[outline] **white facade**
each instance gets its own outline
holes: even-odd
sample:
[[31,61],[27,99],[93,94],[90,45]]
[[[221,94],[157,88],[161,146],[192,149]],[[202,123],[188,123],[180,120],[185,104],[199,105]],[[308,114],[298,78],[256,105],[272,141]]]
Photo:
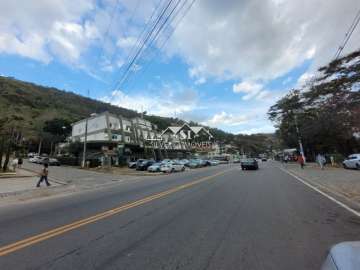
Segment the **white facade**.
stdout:
[[105,112],[100,114],[92,116],[89,118],[77,122],[72,125],[72,135],[71,137],[72,141],[78,141],[83,142],[85,138],[86,121],[87,123],[87,142],[115,142],[129,144],[143,144],[144,140],[148,138],[149,134],[154,137],[157,132],[152,130],[151,122],[140,118],[128,119]]

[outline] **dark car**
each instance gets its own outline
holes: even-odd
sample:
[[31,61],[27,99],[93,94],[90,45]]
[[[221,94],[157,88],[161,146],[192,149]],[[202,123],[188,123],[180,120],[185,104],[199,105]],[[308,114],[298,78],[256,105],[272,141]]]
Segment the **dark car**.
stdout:
[[42,157],[39,163],[42,164],[48,164],[50,166],[60,166],[60,162],[55,158]]
[[146,159],[139,159],[136,161],[132,161],[128,162],[128,167],[133,169],[137,168],[137,164],[138,165]]
[[240,163],[242,170],[243,170],[247,169],[246,170],[250,169],[257,170],[259,168],[258,165],[258,161],[257,163],[256,159],[252,158],[248,158],[246,159],[242,159]]
[[143,160],[143,161],[137,164],[136,166],[136,170],[145,171],[149,168],[147,167],[149,167],[155,163],[155,161],[153,160]]

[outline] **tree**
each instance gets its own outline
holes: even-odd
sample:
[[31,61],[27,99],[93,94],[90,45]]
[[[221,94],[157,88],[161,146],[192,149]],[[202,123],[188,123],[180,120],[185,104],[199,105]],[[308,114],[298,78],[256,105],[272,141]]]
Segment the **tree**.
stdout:
[[[286,146],[293,147],[297,146],[297,138],[301,136],[308,153],[313,155],[317,152],[338,152],[346,155],[359,149],[360,143],[354,136],[360,129],[360,50],[334,61],[319,69],[319,75],[311,83],[306,85],[300,89],[292,91],[273,105],[269,110],[268,115],[270,120],[273,121],[278,129],[277,133]],[[296,124],[298,124],[299,134],[297,133]]]

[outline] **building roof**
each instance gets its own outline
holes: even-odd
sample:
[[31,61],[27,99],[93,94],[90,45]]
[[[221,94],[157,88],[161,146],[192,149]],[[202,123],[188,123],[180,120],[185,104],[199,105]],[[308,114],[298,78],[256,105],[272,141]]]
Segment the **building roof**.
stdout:
[[189,126],[189,125],[185,123],[184,125],[180,126],[170,126],[166,129],[163,131],[161,135],[162,135],[167,132],[170,131],[175,135],[179,133],[181,131],[186,127],[190,129],[190,130],[196,134],[203,130],[204,131],[211,137],[213,137],[208,130],[201,126]]

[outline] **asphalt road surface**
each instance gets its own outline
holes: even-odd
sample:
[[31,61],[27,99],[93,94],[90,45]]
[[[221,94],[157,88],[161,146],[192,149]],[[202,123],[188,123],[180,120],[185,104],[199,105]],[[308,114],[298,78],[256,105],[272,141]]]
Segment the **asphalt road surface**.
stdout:
[[320,194],[314,191],[280,169],[275,161],[261,164],[259,171],[240,171],[238,165],[213,167],[134,181],[125,181],[115,187],[0,209],[0,269],[116,269],[137,270],[186,269],[211,269],[215,270],[228,269],[307,269],[319,269],[329,247],[337,242],[360,240],[360,219]]

